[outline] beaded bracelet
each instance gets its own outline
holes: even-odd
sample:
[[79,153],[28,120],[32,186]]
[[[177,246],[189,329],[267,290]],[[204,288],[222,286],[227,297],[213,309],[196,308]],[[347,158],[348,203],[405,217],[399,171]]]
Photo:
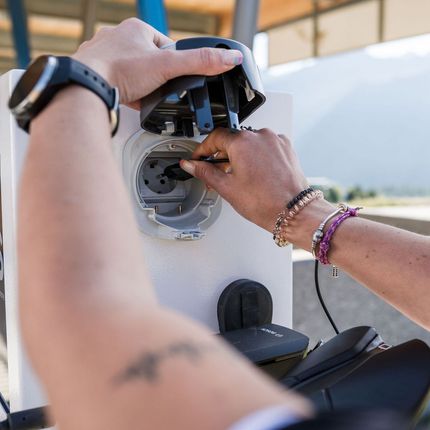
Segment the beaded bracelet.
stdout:
[[318,190],[317,191],[308,189],[303,191],[297,196],[289,202],[284,210],[278,215],[273,232],[273,238],[275,242],[279,247],[283,247],[288,245],[289,243],[286,237],[286,229],[288,226],[290,221],[304,208],[313,201],[315,200],[324,198],[322,191]]
[[304,197],[309,194],[313,191],[316,191],[311,187],[308,188],[300,192],[298,195],[288,202],[287,206],[286,204],[287,209],[290,209],[298,203]]
[[295,206],[298,202],[300,200],[308,194],[315,190],[313,190],[312,186],[302,191],[301,191],[301,192],[287,203],[286,205],[286,209],[278,215],[273,232],[273,239],[276,240],[275,235],[276,237],[276,232],[279,232],[281,225],[282,222],[285,217],[285,213],[286,211],[291,209],[294,204]]
[[[341,223],[350,217],[354,217],[358,216],[358,211],[363,208],[358,207],[356,208],[348,208],[347,211],[337,217],[328,230],[325,234],[320,244],[318,255],[318,259],[321,264],[326,265],[331,264],[328,258],[328,251],[329,253],[332,238],[335,232]],[[337,267],[333,265],[333,276],[337,278]]]
[[285,244],[280,244],[281,242],[279,239],[277,242],[277,238],[281,232],[281,226],[285,219],[288,214],[286,213],[295,205],[306,196],[315,190],[311,186],[301,192],[287,203],[286,207],[283,212],[278,215],[273,232],[273,238],[278,246],[285,246],[289,244],[286,241]]

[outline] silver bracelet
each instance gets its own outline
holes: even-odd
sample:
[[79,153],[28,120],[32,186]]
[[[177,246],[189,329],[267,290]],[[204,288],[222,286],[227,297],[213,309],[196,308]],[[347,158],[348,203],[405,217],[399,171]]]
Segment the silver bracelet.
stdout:
[[327,223],[329,221],[337,215],[341,213],[346,212],[348,209],[347,205],[343,203],[339,203],[338,205],[338,209],[329,215],[321,222],[319,226],[314,233],[312,239],[312,244],[311,249],[312,255],[316,260],[317,258],[316,253],[316,249],[318,245],[321,241],[324,235],[324,230],[325,226]]

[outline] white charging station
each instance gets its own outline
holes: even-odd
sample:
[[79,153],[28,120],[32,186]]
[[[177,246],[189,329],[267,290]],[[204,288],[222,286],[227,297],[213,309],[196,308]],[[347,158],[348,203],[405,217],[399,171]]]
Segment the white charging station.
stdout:
[[[290,247],[278,249],[269,234],[240,217],[234,210],[213,191],[207,191],[203,184],[195,179],[182,183],[162,183],[156,173],[166,162],[178,159],[190,152],[204,137],[190,139],[151,134],[141,129],[138,112],[122,106],[120,127],[112,143],[113,151],[128,188],[140,230],[145,259],[160,302],[185,314],[210,328],[214,333],[218,331],[217,316],[217,301],[224,288],[236,279],[247,278],[260,282],[268,288],[273,298],[273,322],[288,327],[292,325],[292,264]],[[7,107],[9,95],[23,71],[13,70],[0,77],[0,146],[2,237],[3,241],[5,308],[9,397],[12,412],[47,404],[42,389],[26,356],[21,340],[18,320],[17,237],[17,196],[21,171],[28,143],[28,135],[18,128]],[[292,103],[291,95],[278,93],[269,93],[265,104],[243,123],[254,128],[267,127],[291,137]],[[115,249],[111,254],[115,259]]]

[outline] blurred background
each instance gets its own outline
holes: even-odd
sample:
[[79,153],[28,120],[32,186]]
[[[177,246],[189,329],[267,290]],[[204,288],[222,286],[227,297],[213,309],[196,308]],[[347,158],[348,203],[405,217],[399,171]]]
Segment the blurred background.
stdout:
[[[365,205],[365,217],[430,236],[430,0],[131,0],[0,0],[0,73],[16,67],[25,68],[32,59],[43,53],[59,55],[72,53],[84,41],[89,39],[100,26],[114,25],[131,16],[138,16],[174,39],[202,35],[215,35],[235,38],[253,48],[267,90],[290,92],[294,97],[294,124],[293,141],[310,182],[324,191],[331,201],[347,200],[353,205]],[[362,324],[375,326],[389,344],[417,337],[430,342],[430,335],[343,273],[333,280],[326,269],[321,269],[321,285],[329,308],[340,329]],[[308,253],[294,249],[294,328],[311,337],[311,343],[331,337],[333,333],[317,301],[313,283],[313,263]]]
[[[421,206],[430,202],[430,176],[427,164],[430,157],[430,129],[426,126],[429,103],[430,73],[430,0],[118,0],[0,0],[0,73],[15,67],[25,68],[32,59],[43,53],[61,55],[73,53],[82,41],[89,40],[97,29],[105,25],[115,25],[127,17],[138,16],[174,39],[202,35],[215,35],[235,38],[253,48],[267,89],[292,93],[295,97],[295,128],[293,138],[306,172],[312,183],[324,189],[331,200],[365,200],[366,206]],[[420,208],[404,211],[398,209],[389,213],[417,215]]]

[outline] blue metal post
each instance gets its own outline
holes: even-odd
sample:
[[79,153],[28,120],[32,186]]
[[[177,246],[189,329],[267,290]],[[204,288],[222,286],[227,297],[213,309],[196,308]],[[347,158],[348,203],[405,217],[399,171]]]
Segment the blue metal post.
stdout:
[[12,30],[16,54],[17,65],[21,68],[26,68],[30,61],[30,52],[27,22],[25,7],[22,0],[7,0],[8,8],[12,24]]
[[163,0],[136,0],[137,12],[138,17],[155,28],[162,33],[167,34],[168,30],[166,11]]

